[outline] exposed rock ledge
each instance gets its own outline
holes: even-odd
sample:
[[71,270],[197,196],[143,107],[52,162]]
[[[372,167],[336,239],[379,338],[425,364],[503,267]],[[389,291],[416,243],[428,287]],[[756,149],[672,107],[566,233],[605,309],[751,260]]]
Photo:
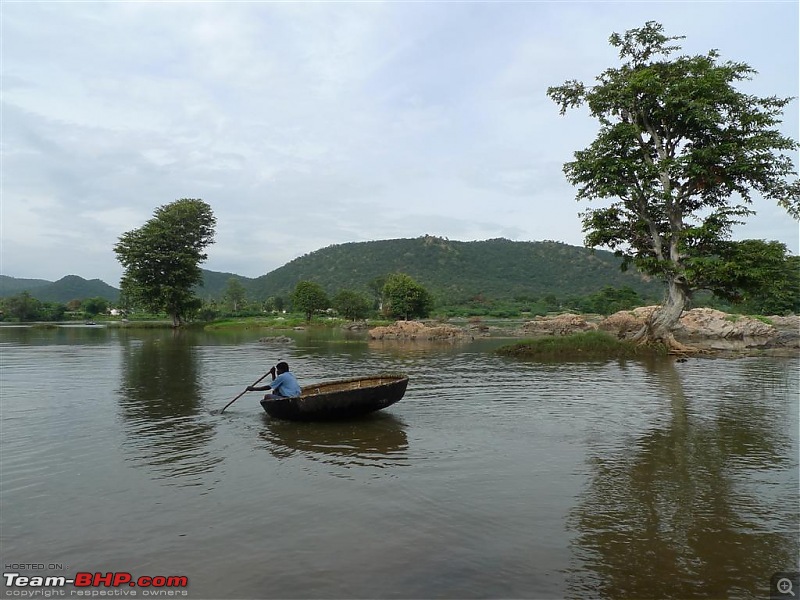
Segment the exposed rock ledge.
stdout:
[[392,325],[377,327],[369,330],[370,338],[380,340],[388,339],[409,340],[442,340],[453,341],[470,338],[471,334],[460,328],[448,325],[430,325],[417,321],[398,321]]
[[[770,324],[748,316],[732,315],[709,308],[695,308],[683,314],[675,331],[676,339],[692,342],[707,342],[714,346],[714,342],[739,342],[746,347],[781,348],[800,348],[800,316],[777,316],[769,317]],[[598,329],[614,334],[621,338],[629,338],[639,331],[656,306],[649,306],[615,313],[602,320],[587,318],[581,315],[567,314],[536,318],[523,325],[524,334],[555,335],[565,335]]]

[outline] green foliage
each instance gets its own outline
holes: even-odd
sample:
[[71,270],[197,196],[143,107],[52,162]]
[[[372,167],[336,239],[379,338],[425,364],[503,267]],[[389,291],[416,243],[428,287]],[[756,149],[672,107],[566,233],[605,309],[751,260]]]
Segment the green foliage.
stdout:
[[0,309],[2,309],[2,320],[6,320],[22,322],[43,321],[59,321],[63,319],[66,312],[66,307],[64,304],[52,302],[43,302],[35,298],[26,290],[21,293],[10,297],[0,299]]
[[268,274],[245,283],[251,298],[263,299],[275,295],[289,296],[300,280],[315,280],[331,295],[344,288],[362,292],[379,302],[387,273],[399,272],[406,273],[431,293],[438,306],[463,304],[479,294],[499,300],[509,300],[518,296],[538,296],[549,293],[563,297],[569,294],[585,295],[599,291],[605,285],[620,287],[628,286],[643,295],[662,296],[662,283],[646,279],[636,269],[620,272],[621,260],[608,251],[587,249],[556,242],[519,242],[503,239],[468,242],[453,241],[431,236],[418,238],[349,243],[327,247],[294,260]]
[[387,276],[382,293],[384,314],[396,318],[402,318],[407,320],[411,317],[427,317],[433,304],[432,298],[429,292],[408,275],[403,273],[395,273]]
[[765,314],[779,314],[795,312],[800,309],[800,271],[798,267],[800,258],[789,255],[785,245],[776,241],[744,240],[735,242],[722,240],[716,244],[714,254],[690,257],[685,261],[687,273],[696,286],[711,291],[717,296],[749,311]]
[[4,275],[0,275],[0,297],[9,297],[25,291],[31,292],[36,289],[53,284],[50,281],[37,279],[28,279],[16,278]]
[[653,354],[666,354],[666,349],[659,347],[646,347],[622,340],[602,331],[590,331],[566,336],[550,336],[536,339],[524,340],[498,348],[497,353],[502,355],[541,360],[603,360],[615,358],[630,358],[638,356]]
[[219,300],[223,299],[225,293],[231,279],[236,279],[245,289],[250,297],[254,297],[251,292],[254,279],[231,273],[211,271],[205,269],[201,269],[202,277],[202,282],[195,289],[196,294],[200,297],[208,300],[212,299]]
[[4,314],[14,320],[23,322],[36,320],[41,310],[41,302],[31,296],[30,292],[24,291],[21,293],[4,300]]
[[247,293],[245,288],[238,278],[232,277],[229,280],[223,296],[227,308],[235,314],[236,313],[243,309],[246,304],[246,299]]
[[307,322],[304,317],[294,316],[285,317],[280,316],[276,317],[252,317],[218,320],[205,326],[204,329],[213,330],[238,329],[258,329],[262,328],[279,329],[289,329],[307,324]]
[[279,313],[283,311],[285,307],[285,301],[283,297],[279,296],[269,296],[264,302],[263,306],[265,311],[270,312],[277,312]]
[[220,316],[220,311],[215,301],[209,301],[207,302],[203,302],[201,307],[196,313],[196,318],[201,321],[210,322],[216,319]]
[[[589,209],[582,214],[587,247],[604,246],[616,251],[625,262],[670,283],[670,303],[683,303],[694,290],[708,286],[705,259],[736,250],[722,243],[729,238],[732,226],[751,213],[752,193],[777,201],[796,217],[800,214],[800,186],[791,160],[785,153],[798,149],[797,143],[776,130],[784,108],[792,99],[760,98],[738,91],[734,84],[751,78],[755,71],[745,63],[721,62],[716,50],[697,56],[673,55],[680,47],[671,43],[682,38],[665,36],[661,25],[651,21],[641,28],[610,36],[610,44],[618,48],[622,66],[601,72],[594,88],[573,80],[548,89],[548,94],[564,111],[585,104],[601,126],[596,139],[587,149],[575,152],[575,160],[563,166],[569,182],[578,187],[578,200],[611,200],[606,207]],[[712,287],[717,294],[735,295],[743,280],[760,278],[736,272],[729,280],[716,267]]]
[[77,299],[81,300],[86,298],[95,297],[103,298],[109,301],[117,301],[120,291],[98,279],[87,280],[75,275],[68,275],[55,282],[27,279],[18,279],[6,276],[0,276],[0,297],[7,297],[25,291],[29,292],[32,297],[44,302],[67,303],[72,300]]
[[353,321],[366,318],[370,311],[370,302],[364,295],[352,290],[340,290],[333,299],[332,304],[333,308],[341,315],[346,318]]
[[[782,257],[773,254],[770,259],[766,259],[760,263],[759,268],[760,277],[757,285],[745,287],[740,302],[736,307],[749,314],[774,315],[800,314],[800,256],[789,256],[784,253]],[[782,246],[775,241],[768,244],[776,244]]]
[[176,326],[182,323],[186,317],[200,308],[200,301],[194,297],[193,288],[201,283],[202,275],[199,264],[207,258],[204,248],[213,242],[216,220],[209,205],[199,199],[181,199],[156,209],[154,216],[141,227],[123,234],[114,248],[119,261],[126,268],[121,283],[121,290],[127,302],[140,305],[153,312],[164,311],[168,313]]
[[586,313],[595,313],[605,315],[609,315],[622,310],[629,310],[644,304],[643,299],[632,288],[626,287],[617,289],[610,286],[605,286],[601,291],[583,298],[575,299],[568,303],[568,308],[573,309]]
[[105,313],[108,309],[108,301],[103,298],[96,297],[87,299],[82,302],[81,307],[86,317],[89,318]]
[[324,290],[318,283],[310,281],[302,281],[297,284],[291,298],[293,310],[301,312],[305,315],[306,321],[310,321],[315,312],[329,308],[329,300]]

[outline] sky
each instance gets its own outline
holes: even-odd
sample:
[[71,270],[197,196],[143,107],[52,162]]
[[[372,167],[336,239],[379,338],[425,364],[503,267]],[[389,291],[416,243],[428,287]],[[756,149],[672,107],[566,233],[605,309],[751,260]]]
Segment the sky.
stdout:
[[[555,240],[582,246],[581,212],[595,203],[579,202],[561,167],[595,138],[598,126],[584,107],[561,116],[545,89],[573,79],[591,83],[604,69],[620,65],[616,51],[607,38],[655,19],[669,35],[684,35],[683,52],[697,55],[716,47],[724,60],[748,62],[759,73],[740,89],[761,96],[798,97],[798,2],[413,2],[45,2],[4,0],[0,5],[1,57],[0,274],[53,281],[70,274],[118,285],[123,270],[112,248],[122,234],[142,226],[158,207],[180,198],[201,198],[211,206],[217,219],[216,237],[203,268],[255,278],[298,257],[334,244],[433,235],[461,241],[506,238],[519,241]],[[770,201],[755,200],[756,216],[734,231],[734,238],[778,239],[797,255],[800,244],[797,222]],[[798,101],[788,104],[780,131],[798,140]]]

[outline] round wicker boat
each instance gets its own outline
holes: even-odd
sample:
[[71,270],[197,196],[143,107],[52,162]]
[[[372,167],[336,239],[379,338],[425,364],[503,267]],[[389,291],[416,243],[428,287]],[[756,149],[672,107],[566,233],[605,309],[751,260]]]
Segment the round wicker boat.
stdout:
[[265,399],[261,401],[262,408],[272,417],[289,420],[330,420],[356,417],[385,408],[400,400],[404,395],[408,382],[408,376],[401,374],[381,374],[372,376],[352,378],[303,386],[301,396],[289,398]]

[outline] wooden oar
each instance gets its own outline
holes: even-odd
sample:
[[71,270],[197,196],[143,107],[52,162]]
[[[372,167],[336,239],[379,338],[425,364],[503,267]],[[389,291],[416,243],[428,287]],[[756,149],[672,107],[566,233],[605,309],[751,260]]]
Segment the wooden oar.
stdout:
[[[237,400],[249,390],[247,388],[243,391],[227,404],[220,412],[220,414]],[[272,372],[272,368],[270,370],[252,384],[250,387],[257,385],[261,381],[268,375]]]

